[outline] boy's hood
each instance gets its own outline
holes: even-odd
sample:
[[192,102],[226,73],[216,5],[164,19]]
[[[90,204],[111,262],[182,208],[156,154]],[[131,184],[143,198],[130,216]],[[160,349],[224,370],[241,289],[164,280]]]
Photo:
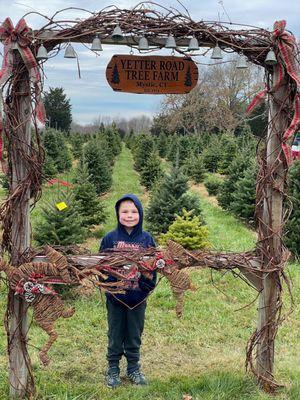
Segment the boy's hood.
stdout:
[[[132,194],[126,194],[123,196],[116,202],[115,207],[116,214],[118,222],[118,230],[124,234],[129,236],[132,238],[136,236],[137,235],[142,233],[143,219],[143,208],[141,202],[136,195]],[[134,203],[138,210],[139,214],[139,222],[134,228],[130,235],[129,235],[124,226],[119,221],[118,211],[120,204],[120,203],[125,200],[130,200]]]

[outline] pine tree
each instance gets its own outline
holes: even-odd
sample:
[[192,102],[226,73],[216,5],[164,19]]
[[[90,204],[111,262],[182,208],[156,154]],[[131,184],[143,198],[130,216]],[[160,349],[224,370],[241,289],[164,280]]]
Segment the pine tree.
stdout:
[[249,164],[253,158],[250,154],[246,152],[240,152],[232,162],[229,167],[227,171],[227,175],[225,179],[220,188],[217,198],[219,204],[223,209],[227,210],[231,210],[231,203],[233,200],[233,194],[236,189],[235,185],[238,179],[243,177],[246,169]]
[[143,168],[140,173],[140,178],[142,186],[143,185],[149,190],[150,190],[155,182],[162,177],[163,174],[161,166],[161,162],[156,153],[152,153],[148,159],[147,162]]
[[139,143],[134,152],[134,166],[137,171],[141,171],[143,169],[147,162],[150,156],[154,149],[154,143],[153,138],[149,135],[142,135],[139,141]]
[[84,149],[83,162],[87,167],[90,180],[94,185],[96,189],[98,195],[105,193],[111,186],[112,182],[112,173],[111,168],[106,158],[105,153],[96,140],[92,140],[86,145]]
[[169,137],[169,138],[166,155],[167,160],[172,162],[173,163],[175,162],[177,155],[179,151],[179,140],[178,136],[174,135],[170,136]]
[[75,159],[79,159],[82,155],[83,149],[83,145],[85,141],[83,134],[77,133],[73,134],[71,134],[69,139],[72,146],[72,152],[74,156]]
[[188,189],[188,179],[177,166],[173,168],[170,174],[165,176],[155,189],[150,198],[149,206],[146,213],[146,219],[150,230],[154,235],[167,232],[168,228],[175,219],[177,214],[180,216],[184,207],[187,211],[194,210],[196,216],[201,214],[199,200],[198,196],[189,194],[187,193]]
[[166,157],[167,149],[167,137],[165,133],[163,132],[159,134],[158,140],[157,147],[159,154],[160,157],[164,158]]
[[200,216],[193,215],[193,210],[187,212],[184,208],[181,216],[177,215],[175,220],[170,226],[166,234],[161,234],[159,237],[159,245],[166,245],[167,241],[170,240],[174,241],[180,244],[187,249],[201,249],[210,247],[210,244],[208,240],[208,230],[207,226],[203,226]]
[[219,192],[222,185],[222,177],[221,179],[218,175],[210,174],[209,174],[206,179],[205,178],[204,184],[208,192],[209,196],[216,196]]
[[300,160],[298,160],[293,162],[292,166],[290,168],[288,176],[288,193],[292,202],[292,212],[287,223],[285,227],[285,243],[289,249],[296,257],[300,258]]
[[43,175],[46,179],[50,179],[56,176],[58,172],[53,159],[46,154],[45,159],[43,166]]
[[203,179],[204,181],[206,171],[204,165],[203,160],[201,155],[199,155],[192,160],[194,160],[193,169],[193,173],[192,177],[197,184],[203,182]]
[[[70,170],[72,163],[72,157],[70,151],[67,146],[63,133],[53,129],[46,129],[42,136],[43,144],[45,149],[46,155],[46,162],[50,165],[52,160],[57,171],[58,172],[62,172]],[[53,166],[49,169],[54,172]]]
[[47,117],[49,121],[49,127],[53,127],[57,130],[63,130],[61,131],[69,132],[72,120],[71,108],[70,99],[67,99],[66,94],[64,94],[64,89],[59,87],[55,88],[50,87],[48,92],[45,93],[44,99],[44,103]]
[[256,197],[256,185],[257,169],[254,160],[247,166],[242,177],[236,181],[235,185],[235,189],[232,195],[233,200],[230,205],[230,210],[237,216],[250,222],[254,220],[255,207]]
[[203,150],[202,155],[203,162],[205,167],[207,171],[212,172],[216,172],[218,169],[221,158],[222,149],[220,147],[218,139],[216,137],[212,137],[208,146]]
[[202,156],[200,155],[194,156],[196,155],[190,155],[192,156],[188,157],[183,166],[183,170],[186,175],[190,178],[194,180],[194,182],[198,184],[204,180],[206,171],[203,163]]
[[220,155],[220,159],[218,163],[218,172],[222,174],[226,174],[228,168],[235,157],[238,149],[237,142],[236,138],[233,135],[229,134],[223,134],[221,137],[219,146],[222,150]]
[[[36,228],[34,236],[35,240],[41,245],[49,244],[52,245],[68,245],[82,243],[86,235],[86,231],[82,224],[82,219],[76,208],[73,196],[69,193],[68,195],[62,194],[58,199],[44,203],[41,209],[42,220]],[[56,203],[66,202],[67,208],[60,211],[57,207]]]
[[83,226],[88,227],[99,224],[105,221],[106,217],[103,204],[97,197],[96,190],[94,186],[89,180],[89,176],[87,166],[81,164],[76,177],[76,184],[74,190],[74,198],[76,202],[76,207],[83,220]]

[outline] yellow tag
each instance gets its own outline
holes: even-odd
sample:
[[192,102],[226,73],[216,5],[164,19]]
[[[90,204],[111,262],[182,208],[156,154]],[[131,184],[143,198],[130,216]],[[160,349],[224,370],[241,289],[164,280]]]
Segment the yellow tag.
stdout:
[[58,202],[60,203],[56,203],[56,206],[59,211],[61,211],[68,207],[66,203],[64,202]]

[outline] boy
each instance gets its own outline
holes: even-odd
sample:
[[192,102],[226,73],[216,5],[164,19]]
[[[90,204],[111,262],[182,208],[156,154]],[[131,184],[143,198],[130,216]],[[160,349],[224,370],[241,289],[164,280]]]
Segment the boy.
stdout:
[[[141,371],[139,362],[140,354],[141,338],[144,326],[146,303],[146,299],[150,292],[154,289],[156,281],[156,273],[143,273],[143,275],[128,283],[128,287],[124,294],[106,294],[106,300],[108,320],[108,348],[107,352],[108,368],[106,375],[107,386],[111,388],[117,388],[121,383],[120,376],[119,361],[124,354],[127,361],[127,376],[133,384],[141,385],[145,385],[146,381],[145,377]],[[141,248],[155,247],[155,242],[150,234],[142,230],[143,218],[143,211],[141,202],[134,194],[127,194],[117,201],[115,207],[118,224],[117,228],[103,237],[100,248],[100,252],[112,248],[137,250]],[[111,276],[106,281],[114,281],[117,279]]]

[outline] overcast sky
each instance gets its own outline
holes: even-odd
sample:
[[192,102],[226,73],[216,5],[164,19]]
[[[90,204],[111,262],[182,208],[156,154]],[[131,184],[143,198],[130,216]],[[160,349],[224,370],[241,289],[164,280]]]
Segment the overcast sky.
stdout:
[[[76,47],[79,58],[82,79],[78,78],[76,59],[63,59],[63,53],[45,63],[45,90],[49,87],[63,87],[67,95],[71,100],[73,117],[74,121],[83,124],[91,123],[100,116],[121,117],[128,118],[145,114],[151,116],[158,112],[160,103],[162,99],[162,95],[149,95],[117,93],[112,90],[106,81],[105,74],[106,66],[113,54],[129,53],[129,48],[125,47],[105,45],[100,57],[96,57],[93,53],[83,46]],[[275,20],[286,19],[288,29],[293,32],[296,37],[300,37],[300,0],[295,0],[208,0],[180,0],[188,10],[195,21],[206,20],[215,20],[228,21],[228,17],[232,22],[249,24],[271,30]],[[115,3],[110,1],[62,0],[22,0],[18,1],[10,0],[0,0],[0,19],[1,23],[7,16],[11,18],[14,24],[26,13],[30,11],[37,11],[44,15],[51,16],[57,11],[67,7],[78,7],[87,9],[91,11],[98,11],[108,5],[115,4],[120,8],[133,8],[139,1],[119,0]],[[37,16],[31,15],[25,18],[28,25],[34,29],[38,29],[44,25],[45,21]],[[180,4],[175,0],[165,0],[156,2],[169,8],[173,7],[184,12]],[[66,12],[64,16],[74,18],[88,18],[89,14],[77,11],[72,13]],[[166,54],[161,51],[153,54],[157,55]],[[0,45],[1,55],[4,48]]]

